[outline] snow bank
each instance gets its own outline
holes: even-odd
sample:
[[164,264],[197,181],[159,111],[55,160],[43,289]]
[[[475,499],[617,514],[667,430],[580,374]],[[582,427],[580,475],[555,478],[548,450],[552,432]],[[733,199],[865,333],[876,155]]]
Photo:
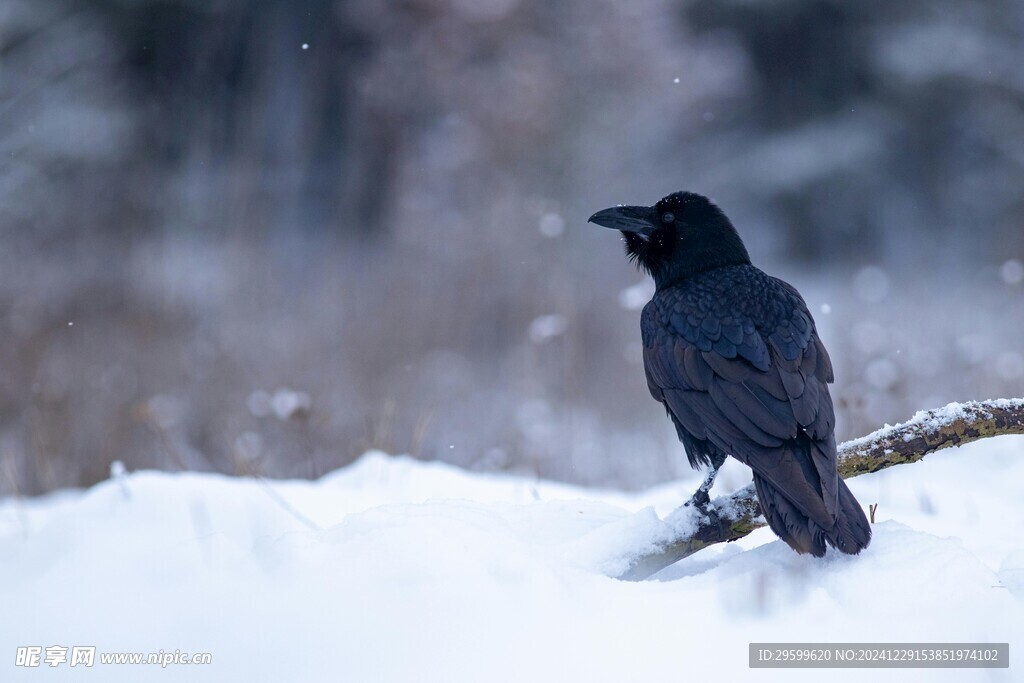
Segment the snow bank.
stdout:
[[[448,466],[374,453],[317,481],[263,482],[212,475],[142,472],[124,475],[83,492],[65,492],[31,500],[0,501],[0,657],[0,680],[144,681],[432,681],[821,680],[1014,680],[1015,670],[905,671],[748,670],[747,642],[1010,641],[1011,666],[1024,642],[1024,510],[1019,488],[1024,479],[1024,437],[1000,437],[930,456],[927,460],[849,481],[862,504],[880,503],[873,545],[859,558],[831,554],[821,561],[797,556],[764,529],[736,543],[709,548],[642,583],[619,582],[603,575],[665,531],[664,516],[693,491],[690,481],[634,495],[462,471]],[[12,666],[18,645],[97,645],[97,652],[210,652],[214,661],[209,666],[97,665],[90,669],[59,667],[44,672]]]

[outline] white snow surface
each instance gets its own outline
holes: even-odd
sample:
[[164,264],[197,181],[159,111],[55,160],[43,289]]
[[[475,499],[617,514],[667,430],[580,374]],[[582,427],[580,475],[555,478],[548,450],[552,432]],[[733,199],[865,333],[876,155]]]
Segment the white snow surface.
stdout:
[[[0,681],[531,681],[871,680],[1020,681],[1024,632],[1024,436],[983,440],[848,482],[862,504],[879,503],[872,545],[858,557],[830,553],[822,561],[796,555],[765,528],[736,543],[717,545],[682,561],[647,582],[628,583],[604,575],[652,543],[665,526],[660,520],[691,493],[696,481],[677,482],[636,494],[586,489],[517,477],[471,473],[445,465],[374,453],[317,481],[271,481],[191,473],[129,472],[84,491],[65,491],[34,499],[0,500],[0,658]],[[1011,669],[750,670],[746,648],[749,642],[1010,642]],[[14,667],[15,648],[28,645],[96,645],[98,652],[210,652],[209,666],[100,665],[42,670]]]

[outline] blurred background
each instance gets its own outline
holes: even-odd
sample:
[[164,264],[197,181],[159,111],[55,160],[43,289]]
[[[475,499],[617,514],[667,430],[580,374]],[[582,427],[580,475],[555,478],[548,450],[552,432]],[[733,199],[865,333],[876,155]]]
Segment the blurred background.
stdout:
[[618,203],[648,204],[680,188],[709,194],[736,223],[757,265],[795,284],[805,296],[834,361],[839,439],[851,438],[948,401],[1024,395],[1024,5],[1017,0],[761,0],[3,0],[0,17],[0,494],[27,495],[106,479],[113,461],[138,467],[313,478],[376,448],[481,470],[508,470],[585,484],[634,488],[685,475],[689,468],[669,422],[647,393],[640,355],[638,313],[653,287],[624,260],[618,235],[585,223],[591,212]]

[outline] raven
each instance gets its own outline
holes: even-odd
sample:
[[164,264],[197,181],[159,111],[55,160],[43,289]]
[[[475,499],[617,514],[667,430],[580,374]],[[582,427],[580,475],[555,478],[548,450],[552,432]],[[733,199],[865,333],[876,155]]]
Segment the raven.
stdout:
[[755,268],[738,233],[724,213],[706,197],[686,191],[668,195],[652,207],[618,206],[595,213],[588,221],[622,232],[628,257],[653,277],[657,291],[641,313],[644,366],[650,393],[665,406],[692,467],[711,466],[694,499],[699,507],[704,508],[716,474],[728,454],[751,468],[761,509],[771,529],[795,551],[823,557],[826,542],[844,553],[856,554],[870,543],[871,531],[862,509],[838,473],[833,407],[827,384],[834,380],[831,362],[803,299],[794,287]]

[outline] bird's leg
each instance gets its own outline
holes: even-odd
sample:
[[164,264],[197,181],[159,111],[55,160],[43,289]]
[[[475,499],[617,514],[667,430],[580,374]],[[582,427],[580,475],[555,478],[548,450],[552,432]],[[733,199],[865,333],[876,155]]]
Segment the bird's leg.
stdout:
[[726,456],[723,454],[714,454],[709,458],[710,466],[705,475],[703,482],[691,498],[687,505],[692,505],[706,513],[706,507],[710,501],[709,492],[713,485],[719,470],[724,463]]
[[704,508],[710,501],[709,492],[713,486],[719,467],[712,464],[706,472],[703,482],[691,498],[699,508]]
[[685,505],[694,507],[713,522],[719,525],[721,531],[722,524],[715,510],[709,507],[710,501],[709,491],[711,490],[719,470],[724,463],[726,457],[725,454],[717,454],[710,457],[710,466],[705,475],[703,482]]

